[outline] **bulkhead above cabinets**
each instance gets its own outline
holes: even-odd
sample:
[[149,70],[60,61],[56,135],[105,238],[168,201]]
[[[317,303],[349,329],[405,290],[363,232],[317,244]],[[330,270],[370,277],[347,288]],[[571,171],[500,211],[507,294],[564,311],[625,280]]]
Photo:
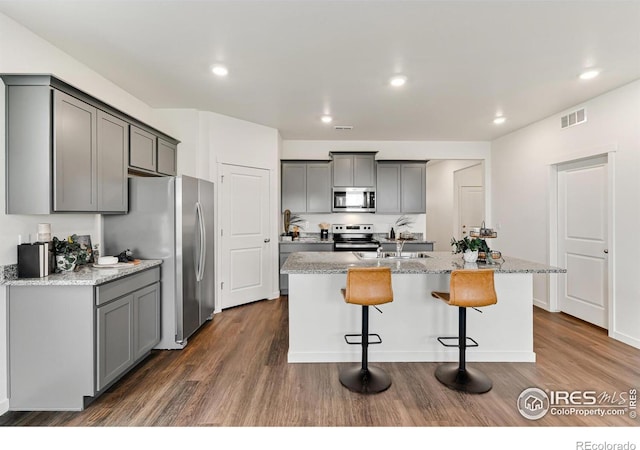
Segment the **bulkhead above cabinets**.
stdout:
[[127,173],[151,176],[176,175],[176,154],[178,141],[51,75],[28,74],[24,75],[0,74],[6,88],[6,214],[46,214],[62,212],[113,213],[126,213],[128,209]]

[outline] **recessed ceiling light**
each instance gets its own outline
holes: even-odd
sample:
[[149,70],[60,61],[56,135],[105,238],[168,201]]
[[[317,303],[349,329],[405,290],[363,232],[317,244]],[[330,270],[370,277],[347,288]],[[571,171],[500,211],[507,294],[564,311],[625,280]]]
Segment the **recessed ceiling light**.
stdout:
[[398,87],[403,86],[406,82],[407,81],[407,77],[403,75],[396,75],[391,78],[389,82],[391,86]]
[[494,124],[503,124],[506,120],[507,119],[503,116],[497,116],[493,121]]
[[216,75],[222,77],[228,75],[228,68],[222,65],[216,65],[212,67],[212,72]]
[[322,122],[327,124],[332,122],[332,117],[328,115],[325,115],[321,117],[321,120]]
[[600,70],[598,69],[591,68],[583,72],[578,77],[582,80],[588,80],[592,79],[596,77],[600,74]]

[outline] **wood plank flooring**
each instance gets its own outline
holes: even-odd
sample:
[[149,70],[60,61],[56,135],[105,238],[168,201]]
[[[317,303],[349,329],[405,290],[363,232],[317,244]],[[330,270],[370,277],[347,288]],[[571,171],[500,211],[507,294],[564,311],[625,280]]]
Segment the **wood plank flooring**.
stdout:
[[223,311],[194,335],[184,350],[155,351],[140,365],[81,412],[9,412],[0,417],[0,426],[97,427],[125,426],[177,427],[194,426],[292,426],[397,427],[456,426],[639,426],[640,420],[625,416],[556,416],[549,414],[536,422],[523,418],[516,409],[516,400],[524,388],[533,387],[554,390],[590,390],[618,393],[640,387],[640,350],[608,338],[605,331],[564,314],[553,314],[534,308],[534,344],[538,359],[536,363],[472,363],[493,378],[494,388],[482,396],[459,393],[442,386],[433,376],[437,363],[377,363],[388,371],[393,385],[385,392],[370,396],[355,394],[344,388],[338,380],[338,371],[343,364],[287,364],[288,331],[287,296],[277,300],[257,302]]

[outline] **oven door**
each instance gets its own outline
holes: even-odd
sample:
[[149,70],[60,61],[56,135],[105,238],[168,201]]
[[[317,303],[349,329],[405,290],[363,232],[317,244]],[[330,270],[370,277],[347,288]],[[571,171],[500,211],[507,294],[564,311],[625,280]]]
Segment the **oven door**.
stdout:
[[349,252],[376,251],[380,244],[378,242],[366,241],[368,242],[346,241],[339,241],[334,243],[334,251],[339,252]]

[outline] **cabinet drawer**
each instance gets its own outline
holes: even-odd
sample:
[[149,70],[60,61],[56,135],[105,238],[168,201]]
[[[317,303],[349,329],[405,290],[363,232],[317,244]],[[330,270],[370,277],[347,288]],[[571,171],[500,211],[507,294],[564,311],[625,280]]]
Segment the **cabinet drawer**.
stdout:
[[160,267],[155,267],[145,271],[111,282],[98,286],[96,289],[95,301],[97,306],[102,305],[110,301],[149,285],[160,280]]

